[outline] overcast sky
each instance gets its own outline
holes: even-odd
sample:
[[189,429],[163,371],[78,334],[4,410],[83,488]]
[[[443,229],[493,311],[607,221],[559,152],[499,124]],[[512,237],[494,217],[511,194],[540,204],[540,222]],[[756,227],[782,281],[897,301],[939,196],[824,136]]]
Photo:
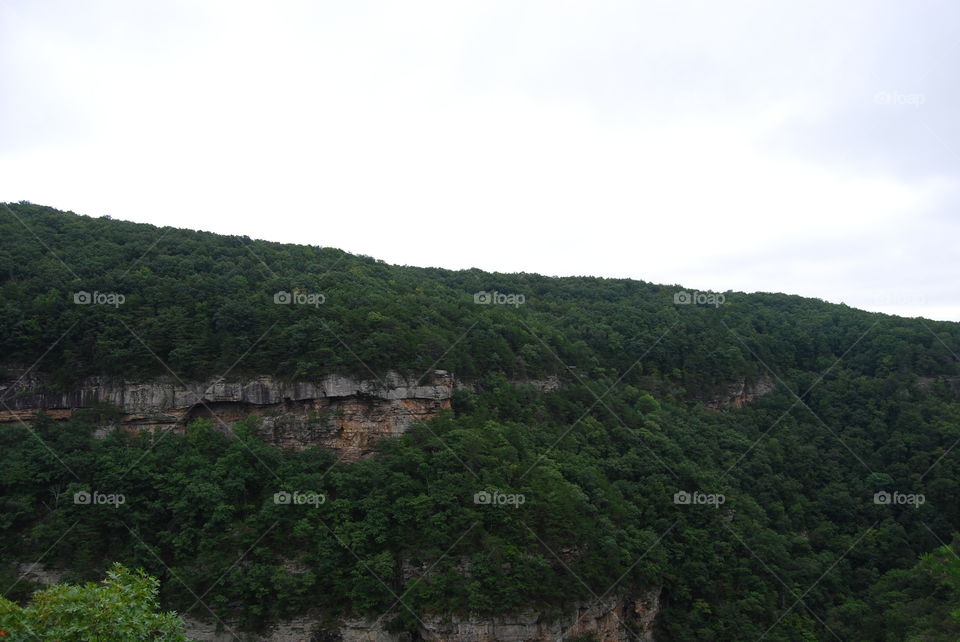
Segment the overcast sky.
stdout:
[[400,264],[635,278],[696,289],[788,292],[908,316],[960,320],[960,87],[960,5],[951,1],[848,2],[488,2],[136,2],[1,0],[0,5],[0,201],[27,200],[79,213],[339,248]]

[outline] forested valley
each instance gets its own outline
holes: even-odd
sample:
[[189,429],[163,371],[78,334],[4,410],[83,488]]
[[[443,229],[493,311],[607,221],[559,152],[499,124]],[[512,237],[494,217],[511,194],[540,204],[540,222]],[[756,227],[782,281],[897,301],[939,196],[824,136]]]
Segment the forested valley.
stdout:
[[[398,266],[328,247],[284,244],[84,216],[23,202],[0,207],[0,379],[10,382],[42,372],[51,392],[71,390],[83,378],[204,380],[265,375],[295,383],[340,374],[378,382],[394,372],[417,378],[440,369],[458,381],[448,408],[395,438],[382,440],[373,456],[347,463],[321,446],[290,451],[262,442],[255,415],[226,426],[205,417],[177,432],[113,430],[119,409],[101,402],[57,418],[46,412],[0,423],[0,606],[0,629],[13,639],[83,639],[86,622],[106,603],[132,620],[99,639],[186,639],[180,617],[227,623],[238,640],[289,618],[312,617],[318,641],[351,617],[380,622],[397,639],[423,639],[423,622],[432,617],[490,617],[533,610],[547,619],[612,596],[656,595],[657,612],[646,634],[625,621],[626,637],[670,640],[958,640],[960,624],[960,324],[889,316],[788,294],[700,293],[636,280],[495,273]],[[57,600],[23,575],[24,563],[64,569]],[[277,492],[322,494],[323,501],[293,505],[276,502]],[[124,496],[122,502],[76,502],[75,495],[96,490]],[[9,411],[13,399],[3,390],[1,411]]]

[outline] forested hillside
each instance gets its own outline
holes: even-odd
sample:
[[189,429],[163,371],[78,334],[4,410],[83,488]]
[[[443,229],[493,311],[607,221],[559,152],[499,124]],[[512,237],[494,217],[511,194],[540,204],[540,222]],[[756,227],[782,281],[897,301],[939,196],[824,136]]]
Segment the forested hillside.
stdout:
[[[626,279],[567,278],[395,266],[321,246],[283,244],[76,215],[22,202],[0,207],[0,364],[7,379],[41,371],[64,391],[84,376],[207,378],[242,373],[308,381],[335,372],[377,379],[392,371],[418,376],[442,368],[462,381],[449,411],[382,445],[373,457],[347,465],[320,447],[298,452],[278,450],[256,439],[256,417],[225,429],[200,419],[180,434],[105,432],[115,408],[88,408],[61,422],[39,413],[31,422],[0,423],[0,587],[10,599],[26,601],[32,588],[14,564],[37,561],[66,570],[68,580],[98,579],[116,562],[159,577],[162,608],[257,630],[273,621],[308,614],[329,625],[346,617],[382,618],[391,632],[416,632],[423,619],[436,614],[561,613],[572,604],[661,590],[654,631],[657,640],[955,640],[960,638],[960,357],[960,324],[870,313],[822,301],[780,294],[702,293]],[[766,381],[766,393],[741,404],[723,404],[730,390]],[[123,503],[76,504],[74,493],[96,490],[123,495]],[[298,505],[276,503],[276,492],[322,494],[324,501]],[[487,492],[507,500],[479,504],[475,495]],[[555,390],[532,384],[550,377],[561,382]]]

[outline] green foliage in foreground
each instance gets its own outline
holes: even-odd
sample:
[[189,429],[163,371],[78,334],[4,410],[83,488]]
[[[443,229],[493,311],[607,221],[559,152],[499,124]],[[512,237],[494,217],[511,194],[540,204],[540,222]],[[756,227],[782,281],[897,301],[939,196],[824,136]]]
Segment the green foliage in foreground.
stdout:
[[119,564],[114,564],[101,584],[87,583],[82,585],[60,584],[35,592],[29,605],[23,607],[0,596],[0,637],[12,640],[40,639],[67,642],[138,642],[144,640],[155,640],[169,642],[187,642],[182,621],[175,613],[161,613],[158,600],[159,581],[141,571],[133,572]]

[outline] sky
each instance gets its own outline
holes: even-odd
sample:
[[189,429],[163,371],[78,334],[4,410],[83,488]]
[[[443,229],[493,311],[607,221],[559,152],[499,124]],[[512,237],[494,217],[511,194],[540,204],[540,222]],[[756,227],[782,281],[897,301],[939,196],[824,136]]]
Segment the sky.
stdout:
[[1,0],[0,5],[0,201],[26,200],[84,214],[343,249],[398,264],[564,275],[626,277],[706,291],[786,292],[898,315],[960,321],[960,73],[960,4],[947,1],[660,2],[550,1],[260,2]]

